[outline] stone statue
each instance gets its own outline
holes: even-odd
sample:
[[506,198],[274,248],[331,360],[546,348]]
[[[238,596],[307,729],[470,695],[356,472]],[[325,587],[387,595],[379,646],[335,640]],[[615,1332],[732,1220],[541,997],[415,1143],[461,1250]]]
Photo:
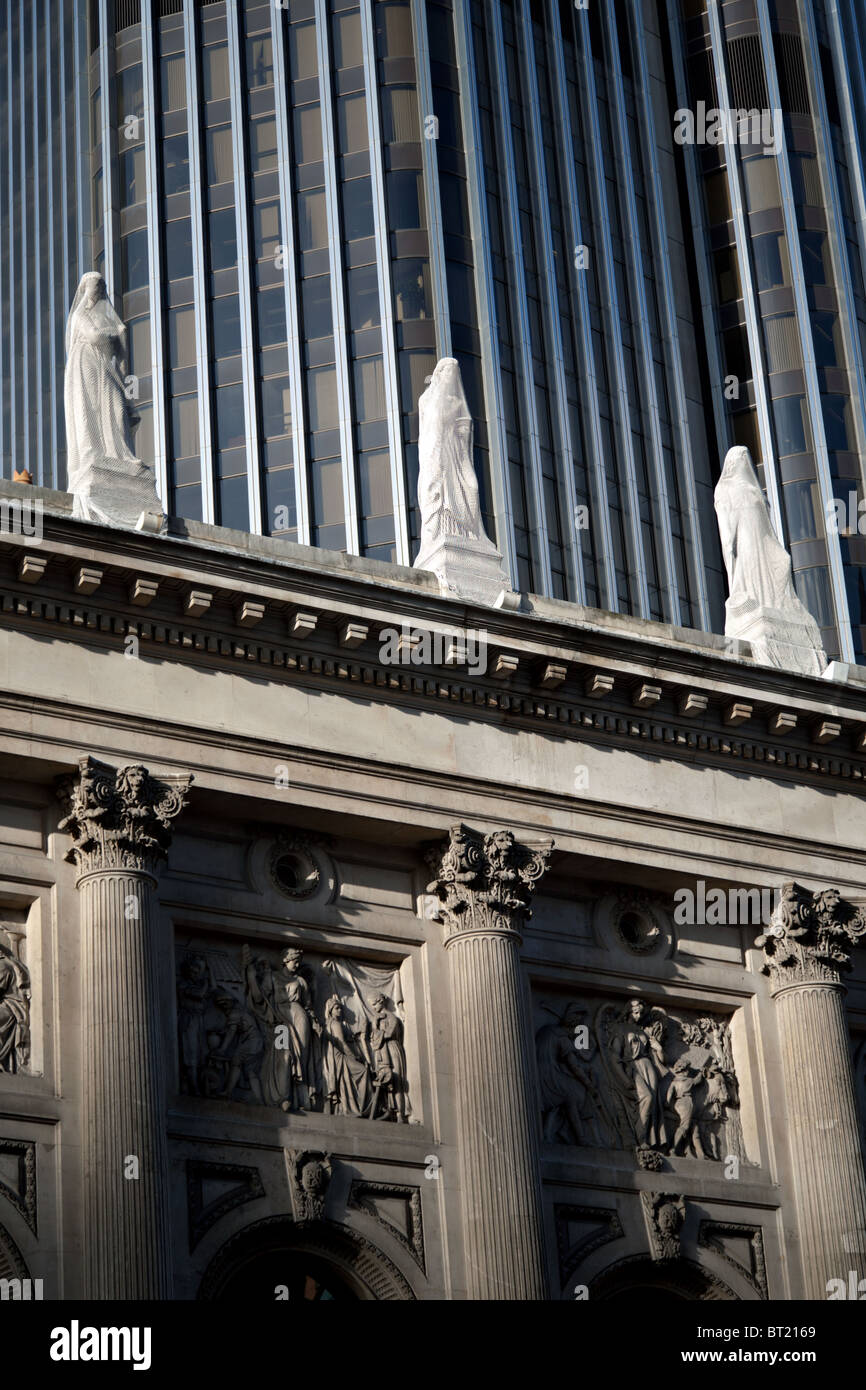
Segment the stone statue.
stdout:
[[321,1028],[312,1011],[309,987],[300,972],[302,953],[296,948],[289,948],[283,954],[281,968],[274,969],[262,962],[260,971],[251,959],[249,947],[244,945],[241,958],[245,976],[250,1010],[264,1023],[266,1044],[261,1074],[261,1089],[266,1104],[279,1106],[285,1110],[312,1110],[317,1108],[318,1094],[315,1042]]
[[28,1066],[30,1054],[30,976],[26,966],[0,943],[0,1072],[15,1073],[22,1071]]
[[401,1020],[388,1009],[386,997],[379,992],[370,1003],[372,1017],[367,1027],[367,1042],[374,1074],[374,1094],[371,1113],[375,1118],[380,1098],[384,1097],[384,1113],[382,1117],[405,1123],[408,1117],[406,1070],[406,1060],[402,1042],[403,1028]]
[[502,568],[502,558],[486,534],[481,515],[479,492],[472,455],[473,426],[462,384],[459,365],[455,358],[440,359],[419,402],[419,454],[418,503],[421,515],[421,541],[415,567],[436,572],[443,592],[493,605],[504,592],[510,592],[510,583]]
[[286,1154],[290,1190],[294,1217],[297,1222],[323,1220],[327,1194],[333,1171],[332,1155],[317,1151],[289,1149]]
[[74,497],[73,515],[80,519],[130,527],[138,525],[144,514],[150,517],[147,530],[159,529],[164,512],[156,491],[154,469],[134,455],[131,435],[138,422],[126,393],[127,330],[108,298],[105,281],[97,271],[82,276],[67,322],[66,337],[65,404],[68,486]]
[[775,535],[764,497],[758,482],[749,449],[737,445],[728,451],[714,498],[730,593],[726,603],[725,636],[749,641],[755,660],[790,671],[820,676],[828,664],[818,626],[795,592],[790,557]]

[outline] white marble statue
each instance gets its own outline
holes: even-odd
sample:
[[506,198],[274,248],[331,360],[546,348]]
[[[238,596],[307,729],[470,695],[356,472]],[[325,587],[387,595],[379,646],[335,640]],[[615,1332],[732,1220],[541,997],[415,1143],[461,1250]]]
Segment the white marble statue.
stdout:
[[108,298],[104,277],[93,271],[82,276],[68,319],[66,333],[65,406],[68,488],[74,495],[73,515],[80,519],[131,527],[139,525],[143,514],[150,518],[147,529],[155,529],[153,518],[162,518],[163,509],[156,492],[154,468],[134,455],[131,433],[139,422],[125,391],[127,331]]
[[492,604],[511,588],[503,569],[501,556],[486,534],[481,514],[479,492],[472,455],[473,424],[464,392],[458,362],[453,357],[439,360],[419,401],[419,458],[418,503],[421,514],[421,541],[415,567],[436,572],[443,592]]
[[748,448],[737,445],[728,451],[714,498],[730,592],[726,604],[725,636],[749,641],[756,659],[767,664],[806,674],[820,675],[827,664],[817,623],[796,594],[790,557],[776,536]]

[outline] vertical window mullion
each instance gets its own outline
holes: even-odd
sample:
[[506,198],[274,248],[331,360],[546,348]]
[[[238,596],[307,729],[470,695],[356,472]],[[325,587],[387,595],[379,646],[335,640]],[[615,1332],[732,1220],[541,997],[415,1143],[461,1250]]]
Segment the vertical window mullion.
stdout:
[[352,424],[352,400],[349,382],[348,348],[345,306],[342,237],[336,165],[328,9],[326,0],[315,0],[316,32],[317,39],[326,205],[331,263],[331,299],[332,309],[344,505],[345,546],[348,553],[360,554],[355,455]]
[[249,240],[248,173],[246,153],[244,107],[242,89],[245,67],[243,62],[239,27],[242,21],[237,0],[226,0],[230,106],[231,112],[233,169],[236,227],[239,310],[241,325],[241,357],[246,441],[249,529],[254,534],[262,534],[262,518],[259,435],[254,354],[253,305]]
[[153,418],[153,449],[157,491],[166,511],[170,510],[168,473],[166,415],[166,378],[164,356],[162,252],[160,230],[162,221],[160,210],[162,206],[157,164],[157,116],[159,105],[157,99],[154,58],[155,33],[153,19],[153,0],[141,0],[141,33],[145,166],[150,302],[150,321]]
[[277,132],[281,238],[284,244],[283,257],[284,288],[286,311],[288,363],[292,418],[292,449],[296,511],[297,541],[302,544],[311,545],[311,525],[307,453],[307,416],[303,377],[303,367],[297,281],[298,251],[291,171],[293,166],[289,139],[288,82],[285,24],[282,9],[275,9],[272,21],[274,57],[275,109]]
[[195,7],[195,0],[184,0],[184,58],[187,104],[187,134],[188,144],[194,308],[197,360],[199,440],[201,467],[202,519],[212,525],[216,520],[216,485],[214,473],[213,440],[210,406],[212,381],[208,328],[205,251],[204,181],[200,116],[201,102],[197,61],[198,48]]

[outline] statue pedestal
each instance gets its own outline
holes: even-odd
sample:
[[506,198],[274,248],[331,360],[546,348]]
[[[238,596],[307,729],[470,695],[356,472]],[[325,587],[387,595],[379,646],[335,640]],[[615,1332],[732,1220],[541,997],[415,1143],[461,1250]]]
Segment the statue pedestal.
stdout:
[[725,636],[750,642],[754,660],[791,672],[821,676],[828,664],[826,655],[820,647],[820,635],[816,623],[808,616],[806,622],[795,612],[762,606],[749,599],[740,599],[733,601],[729,598],[726,602]]
[[[139,472],[133,473],[116,468],[95,466],[88,469],[84,477],[75,482],[73,516],[77,519],[113,525],[131,529],[136,528],[143,513],[164,517],[164,511],[156,490],[154,469],[141,462]],[[159,529],[153,521],[145,525],[148,531]]]
[[511,585],[502,565],[502,557],[486,536],[478,539],[455,535],[440,536],[430,547],[422,547],[413,567],[432,571],[437,575],[442,593],[471,601],[493,606],[503,591],[511,592]]

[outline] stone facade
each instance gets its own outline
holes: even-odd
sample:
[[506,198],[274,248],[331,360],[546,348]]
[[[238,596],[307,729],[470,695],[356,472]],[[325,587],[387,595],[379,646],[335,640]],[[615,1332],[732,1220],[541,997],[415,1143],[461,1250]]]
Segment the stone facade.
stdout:
[[[481,607],[441,595],[434,575],[181,522],[162,535],[122,532],[72,520],[70,498],[36,491],[45,506],[42,539],[3,533],[0,546],[3,726],[0,873],[0,1277],[43,1279],[47,1298],[593,1299],[653,1288],[695,1299],[825,1298],[830,1279],[866,1278],[863,1148],[866,1089],[866,808],[866,685],[788,674],[753,662],[746,644],[529,597],[520,611]],[[729,904],[756,890],[780,890],[764,924],[677,910],[684,888]]]

